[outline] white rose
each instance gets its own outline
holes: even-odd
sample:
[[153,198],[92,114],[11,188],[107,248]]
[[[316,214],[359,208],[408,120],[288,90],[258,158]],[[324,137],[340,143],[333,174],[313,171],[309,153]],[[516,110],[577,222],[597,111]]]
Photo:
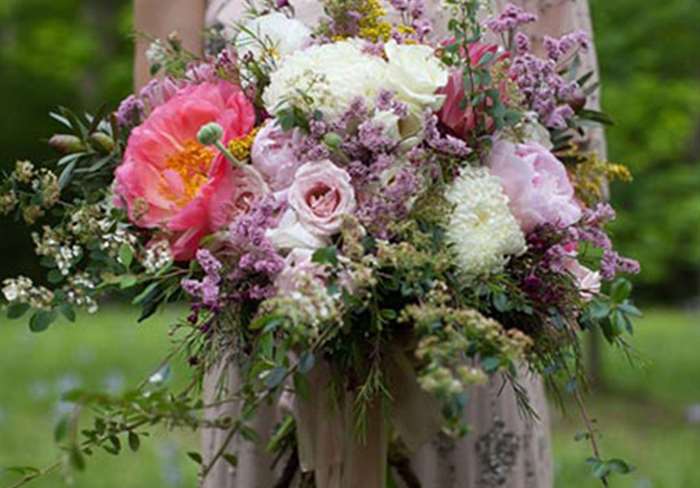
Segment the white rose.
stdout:
[[433,48],[425,45],[400,45],[393,40],[386,44],[385,49],[388,61],[387,76],[387,82],[396,92],[398,98],[412,107],[422,112],[426,107],[437,111],[442,105],[445,97],[435,93],[438,89],[445,86],[448,81],[448,71],[435,55]]
[[312,234],[299,220],[295,211],[290,208],[285,212],[276,228],[266,230],[266,236],[277,250],[303,249],[308,249],[313,250],[328,246],[328,240]]
[[331,119],[342,115],[356,98],[363,98],[372,106],[381,88],[386,86],[386,61],[364,52],[360,43],[349,41],[342,41],[330,44],[316,45],[295,53],[284,59],[277,70],[271,74],[270,84],[263,94],[263,100],[268,111],[273,114],[295,100],[289,100],[300,90],[313,99],[313,107],[319,110]]
[[283,58],[306,47],[311,39],[312,30],[298,20],[290,18],[279,12],[274,12],[249,20],[237,35],[235,44],[240,56],[244,56],[249,53],[257,57],[263,52],[263,42],[265,48],[272,48],[272,54],[277,58]]

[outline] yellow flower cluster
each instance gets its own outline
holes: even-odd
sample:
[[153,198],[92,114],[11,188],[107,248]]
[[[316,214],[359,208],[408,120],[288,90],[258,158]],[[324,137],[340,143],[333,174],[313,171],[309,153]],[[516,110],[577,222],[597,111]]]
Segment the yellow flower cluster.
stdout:
[[384,41],[388,41],[391,35],[392,29],[392,25],[383,19],[387,13],[379,0],[369,0],[364,2],[360,11],[362,16],[359,22],[359,36],[373,42]]
[[252,146],[259,129],[255,127],[248,135],[232,140],[228,143],[228,149],[238,161],[245,161],[250,155]]
[[591,205],[602,200],[605,195],[605,190],[609,182],[614,181],[630,182],[632,179],[632,175],[628,168],[624,165],[609,162],[601,159],[594,153],[584,154],[576,153],[574,148],[572,152],[579,162],[571,172],[572,182],[576,190],[577,196],[587,204]]

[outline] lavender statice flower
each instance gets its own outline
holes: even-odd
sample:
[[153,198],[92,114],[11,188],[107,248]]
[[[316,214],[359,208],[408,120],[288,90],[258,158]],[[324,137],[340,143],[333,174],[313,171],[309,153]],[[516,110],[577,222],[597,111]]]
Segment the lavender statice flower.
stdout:
[[161,79],[153,79],[141,89],[138,96],[145,103],[148,112],[152,112],[154,109],[170,100],[182,86],[182,82],[169,77]]
[[438,117],[430,112],[425,119],[425,139],[428,145],[437,151],[457,157],[466,157],[473,151],[468,146],[465,141],[449,135],[443,136],[438,129]]
[[382,124],[373,120],[369,120],[362,123],[358,128],[358,133],[356,137],[358,143],[371,152],[375,153],[385,151],[389,151],[392,147],[396,145],[396,141],[387,133],[387,128]]
[[509,73],[530,106],[547,126],[551,128],[563,129],[567,127],[567,121],[574,113],[567,103],[559,103],[560,100],[567,100],[579,89],[577,82],[564,79],[557,71],[556,62],[551,59],[545,60],[537,57],[528,51],[513,58]]
[[381,192],[370,193],[359,206],[357,212],[358,219],[370,232],[381,239],[389,239],[391,235],[389,227],[391,223],[405,219],[411,209],[412,204],[420,187],[419,179],[412,165],[399,170],[393,178],[383,187]]
[[515,51],[516,55],[522,55],[531,51],[531,43],[530,39],[528,35],[522,32],[517,32],[514,37],[514,41]]
[[507,4],[502,13],[486,20],[485,24],[487,28],[498,34],[510,32],[526,24],[534,22],[537,20],[537,16],[528,12],[513,4]]
[[143,119],[145,107],[143,101],[134,95],[131,95],[121,102],[115,115],[119,126],[125,129],[130,129],[140,124]]
[[230,225],[227,242],[230,252],[238,258],[236,265],[227,277],[227,281],[231,283],[233,289],[237,290],[231,298],[236,301],[253,300],[259,300],[271,297],[275,294],[274,279],[284,268],[284,260],[266,236],[266,230],[275,225],[286,204],[278,202],[272,197],[267,197],[256,202],[248,213],[240,217]]
[[409,9],[411,5],[411,1],[409,0],[390,0],[390,3],[393,8],[399,12],[407,12]]
[[578,235],[580,239],[603,251],[600,266],[603,279],[610,281],[618,274],[622,273],[627,274],[637,274],[640,270],[640,266],[637,261],[620,255],[613,247],[612,241],[604,229],[604,226],[615,218],[615,213],[611,206],[605,202],[592,209],[585,209],[583,215],[582,219],[577,228]]
[[376,108],[381,111],[391,112],[400,118],[405,118],[408,114],[408,105],[396,99],[396,93],[390,90],[382,89],[379,93],[376,100]]
[[209,63],[203,62],[198,62],[190,65],[185,75],[185,78],[196,84],[208,82],[214,82],[218,78],[215,66]]
[[554,61],[559,61],[567,55],[573,53],[575,49],[579,48],[585,51],[590,47],[590,40],[587,34],[583,31],[579,30],[565,35],[559,38],[555,38],[548,36],[544,36],[543,45],[549,58]]
[[213,311],[217,311],[224,305],[225,300],[222,295],[220,286],[222,281],[221,272],[223,265],[208,249],[199,249],[196,254],[196,259],[206,274],[201,280],[187,279],[182,280],[181,285],[185,292],[200,302],[201,305]]

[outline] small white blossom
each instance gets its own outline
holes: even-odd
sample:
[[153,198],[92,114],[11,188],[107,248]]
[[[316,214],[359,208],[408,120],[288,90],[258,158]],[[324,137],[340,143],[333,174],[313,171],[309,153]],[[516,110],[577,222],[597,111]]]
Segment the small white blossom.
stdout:
[[29,304],[32,308],[39,309],[50,309],[54,296],[50,290],[40,286],[34,286],[32,280],[23,276],[13,279],[7,279],[3,281],[3,285],[2,292],[8,302],[22,304]]
[[170,245],[168,241],[163,240],[149,246],[145,251],[142,258],[141,263],[149,274],[155,274],[169,266],[173,261],[173,256]]

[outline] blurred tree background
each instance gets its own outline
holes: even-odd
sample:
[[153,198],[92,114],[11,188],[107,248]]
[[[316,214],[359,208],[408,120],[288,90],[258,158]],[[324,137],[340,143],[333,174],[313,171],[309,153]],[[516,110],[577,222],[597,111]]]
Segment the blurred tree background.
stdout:
[[[700,41],[700,9],[696,0],[668,0],[654,5],[653,12],[635,0],[591,0],[603,78],[604,106],[620,123],[608,131],[611,159],[628,164],[635,175],[634,185],[614,185],[613,198],[621,213],[616,232],[620,248],[643,263],[643,272],[637,280],[643,298],[659,303],[684,303],[698,296],[700,287],[700,63],[695,62]],[[105,101],[113,108],[131,89],[131,6],[128,0],[0,0],[0,95],[5,116],[0,119],[0,164],[7,169],[20,157],[39,162],[53,156],[43,142],[59,127],[46,114],[58,104],[94,112]],[[28,236],[17,227],[8,227],[0,243],[1,255],[14,257],[0,265],[0,278],[32,270],[31,244]]]

